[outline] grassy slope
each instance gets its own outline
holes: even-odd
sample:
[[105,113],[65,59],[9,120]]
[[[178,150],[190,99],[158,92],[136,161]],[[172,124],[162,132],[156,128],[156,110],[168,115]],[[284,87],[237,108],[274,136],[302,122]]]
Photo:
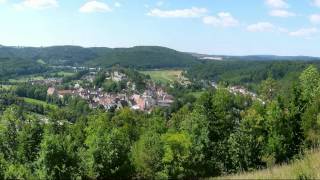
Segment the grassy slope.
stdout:
[[231,176],[227,176],[216,178],[219,179],[320,179],[320,151],[314,151],[316,152],[311,152],[306,154],[305,157],[300,160],[297,160],[290,164],[278,166],[269,169],[257,171],[250,173],[244,173],[236,175]]
[[9,90],[15,88],[15,86],[11,85],[0,85],[0,90]]
[[22,76],[18,76],[12,79],[9,79],[9,82],[14,83],[24,83],[29,81],[30,80],[44,80],[45,78],[43,76],[39,75],[24,75]]
[[177,81],[182,72],[181,70],[156,70],[152,71],[142,71],[143,74],[150,75],[151,79],[158,82],[165,83],[169,83],[175,81]]
[[34,99],[28,98],[24,98],[24,101],[31,104],[35,104],[44,106],[48,106],[49,108],[53,109],[57,108],[57,106],[52,104],[49,104],[46,102]]

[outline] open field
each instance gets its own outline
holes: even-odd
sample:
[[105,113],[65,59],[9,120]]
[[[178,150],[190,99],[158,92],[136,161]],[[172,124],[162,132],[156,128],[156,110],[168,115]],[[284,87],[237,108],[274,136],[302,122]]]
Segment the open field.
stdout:
[[42,80],[45,78],[42,76],[26,76],[22,77],[18,77],[14,79],[9,79],[9,82],[14,83],[23,83],[28,81],[29,80]]
[[305,155],[301,160],[295,160],[293,163],[274,167],[269,169],[257,171],[250,173],[244,173],[236,175],[231,176],[227,176],[215,178],[212,179],[320,179],[320,151],[316,151],[314,152],[310,152]]
[[166,83],[168,83],[173,82],[178,80],[180,75],[181,75],[182,71],[183,70],[154,70],[152,71],[141,71],[141,73],[148,75],[150,75],[151,79],[157,82]]
[[41,64],[45,64],[47,63],[42,60],[43,59],[38,59],[37,62],[37,63]]
[[43,101],[29,98],[23,98],[25,102],[32,104],[42,105],[43,106],[47,106],[52,109],[58,108],[57,107],[57,106],[52,104],[48,104],[48,103]]
[[15,88],[15,86],[11,85],[0,85],[0,90],[8,90],[12,88]]
[[52,73],[51,74],[51,75],[55,75],[56,74],[60,76],[66,77],[67,76],[71,76],[75,74],[75,72],[65,71],[58,71],[60,72]]

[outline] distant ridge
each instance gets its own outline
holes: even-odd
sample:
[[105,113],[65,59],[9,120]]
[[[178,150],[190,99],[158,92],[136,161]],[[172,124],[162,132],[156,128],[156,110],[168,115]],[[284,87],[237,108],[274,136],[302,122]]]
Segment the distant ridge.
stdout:
[[46,64],[50,66],[77,66],[100,67],[111,67],[115,65],[120,65],[126,67],[155,69],[158,68],[183,68],[188,67],[208,61],[242,60],[245,61],[269,61],[292,60],[298,60],[307,61],[320,60],[320,57],[300,56],[285,56],[263,55],[236,56],[218,55],[210,55],[194,53],[181,52],[166,47],[156,46],[138,46],[127,48],[88,47],[74,46],[69,45],[63,46],[37,47],[11,46],[6,46],[0,45],[0,59],[13,59],[21,61],[25,60],[29,62],[32,61],[36,62],[40,59]]
[[253,55],[237,56],[219,55],[211,55],[194,53],[190,53],[191,55],[200,59],[204,59],[205,58],[210,61],[210,57],[212,58],[211,60],[221,60],[219,59],[226,60],[239,60],[258,61],[272,61],[281,60],[279,61],[288,60],[302,60],[309,61],[316,60],[320,60],[320,57],[306,56],[286,56],[268,55]]
[[169,48],[157,46],[137,46],[129,48],[116,48],[98,47],[86,48],[78,46],[62,46],[40,47],[19,47],[1,46],[0,51],[0,58],[8,58],[32,60],[35,61],[41,59],[45,62],[50,65],[92,66],[110,67],[118,64],[123,66],[139,68],[164,68],[187,67],[200,63],[197,58],[187,53],[177,51]]

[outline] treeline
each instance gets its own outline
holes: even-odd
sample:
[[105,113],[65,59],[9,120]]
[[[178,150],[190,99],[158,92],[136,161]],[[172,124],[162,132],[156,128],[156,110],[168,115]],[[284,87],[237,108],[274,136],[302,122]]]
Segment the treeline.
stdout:
[[15,94],[5,93],[1,93],[0,96],[0,114],[1,114],[9,107],[14,106],[18,107],[17,110],[18,112],[22,111],[26,111],[32,113],[38,114],[41,115],[45,115],[51,112],[52,108],[49,107],[51,106],[45,106],[42,104],[38,104],[25,101],[23,98],[19,97],[18,98]]
[[46,101],[47,97],[47,92],[48,86],[42,85],[31,85],[27,83],[23,84],[21,84],[17,86],[15,90],[15,94],[16,94],[21,97],[25,97],[39,100]]
[[302,71],[310,65],[315,65],[316,67],[320,67],[320,61],[271,61],[233,60],[228,61],[212,61],[197,65],[193,66],[187,71],[186,76],[191,79],[195,81],[204,80],[219,82],[223,82],[228,84],[253,86],[260,83],[264,80],[270,76],[277,80],[281,80],[286,81],[283,83],[290,83],[289,81],[295,80],[299,75]]
[[[146,88],[148,80],[149,82],[150,80],[150,76],[145,75],[133,69],[123,68],[118,67],[114,67],[105,71],[101,71],[96,75],[92,85],[98,88],[103,88],[104,91],[111,93],[117,93],[122,91],[123,90],[134,89],[140,92],[143,92]],[[111,79],[111,77],[114,72],[118,72],[125,75],[127,77],[120,80],[122,81],[117,82]],[[108,73],[110,77],[107,77],[106,73]],[[128,87],[129,84],[132,87]]]
[[73,81],[74,80],[78,80],[82,78],[80,77],[82,77],[88,73],[90,72],[87,70],[81,70],[83,71],[79,71],[72,75],[67,76],[63,77],[62,81],[64,82],[62,83],[68,83]]
[[320,76],[316,67],[310,66],[302,72],[286,91],[276,91],[281,84],[270,77],[262,82],[259,88],[262,100],[253,101],[251,97],[234,94],[223,88],[207,91],[195,102],[181,108],[175,113],[168,116],[160,109],[156,109],[150,114],[123,109],[113,113],[90,109],[84,101],[75,99],[67,106],[52,111],[48,116],[48,122],[41,120],[14,106],[7,107],[0,119],[0,178],[13,179],[120,179],[134,178],[141,179],[175,179],[209,177],[268,167],[278,163],[288,162],[306,149],[318,147],[320,140],[320,126],[318,118],[320,111]]

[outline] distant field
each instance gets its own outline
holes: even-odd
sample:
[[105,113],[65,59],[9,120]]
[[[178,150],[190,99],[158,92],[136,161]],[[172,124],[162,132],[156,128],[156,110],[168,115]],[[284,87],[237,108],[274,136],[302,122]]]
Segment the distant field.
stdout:
[[75,74],[74,72],[64,71],[60,71],[56,73],[52,73],[52,75],[57,74],[60,76],[65,76],[63,77],[70,76],[71,76]]
[[151,71],[141,71],[143,74],[150,75],[151,79],[157,82],[166,83],[168,83],[173,82],[178,80],[180,75],[181,75],[182,71],[183,70],[155,70]]
[[41,59],[40,59],[36,61],[40,64],[46,64],[46,62],[45,62]]
[[232,176],[227,176],[215,178],[212,179],[320,179],[320,151],[316,151],[318,152],[309,153],[303,158],[301,160],[297,160],[295,161],[291,164],[286,165],[278,166],[268,169],[259,171],[255,171],[251,173],[245,173]]
[[57,108],[57,106],[52,104],[49,104],[46,102],[34,99],[28,98],[23,98],[25,102],[32,104],[42,105],[43,106],[48,106],[48,107],[53,109]]
[[0,89],[7,90],[9,90],[11,88],[15,88],[15,86],[11,85],[0,85]]
[[42,80],[45,78],[42,76],[27,76],[23,77],[19,77],[14,79],[9,79],[9,82],[16,83],[22,83],[27,82],[27,81],[32,79],[33,80]]

